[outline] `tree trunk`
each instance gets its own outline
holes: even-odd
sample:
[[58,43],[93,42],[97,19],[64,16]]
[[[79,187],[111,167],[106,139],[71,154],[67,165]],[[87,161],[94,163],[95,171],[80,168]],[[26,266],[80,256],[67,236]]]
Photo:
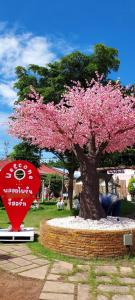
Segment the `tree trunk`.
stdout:
[[68,206],[70,210],[72,209],[72,205],[73,191],[73,181],[74,171],[70,170],[72,171],[69,171],[69,177],[68,192],[68,199],[69,205]]
[[84,157],[80,161],[80,165],[82,181],[83,185],[82,186],[82,190],[80,202],[80,211],[79,216],[85,219],[93,219],[98,220],[98,219],[106,217],[105,213],[99,201],[99,181],[97,172],[96,167],[96,159],[94,158],[89,158],[85,156],[85,160]]

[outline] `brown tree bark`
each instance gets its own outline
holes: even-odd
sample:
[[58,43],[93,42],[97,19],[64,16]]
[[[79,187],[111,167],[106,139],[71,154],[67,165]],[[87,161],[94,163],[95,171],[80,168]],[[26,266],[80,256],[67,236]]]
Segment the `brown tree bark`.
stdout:
[[102,207],[99,201],[99,181],[97,171],[97,166],[96,157],[94,156],[90,156],[90,157],[84,154],[84,152],[80,147],[76,147],[76,151],[80,164],[80,168],[82,180],[83,186],[82,184],[82,189],[80,203],[80,211],[79,216],[85,219],[93,219],[98,220],[98,219],[106,217],[105,212]]
[[72,202],[73,196],[73,183],[74,169],[72,172],[72,169],[69,173],[69,177],[68,190],[68,195],[69,207],[70,211],[72,208],[72,204],[73,200]]

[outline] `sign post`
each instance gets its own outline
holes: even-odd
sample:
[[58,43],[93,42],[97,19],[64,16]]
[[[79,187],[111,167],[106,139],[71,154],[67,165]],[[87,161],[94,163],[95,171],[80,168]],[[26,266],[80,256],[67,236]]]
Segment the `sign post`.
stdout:
[[[28,237],[28,231],[31,231],[30,236],[33,231],[33,239],[34,237],[34,231],[27,228],[23,229],[21,225],[27,213],[30,208],[32,203],[35,199],[40,187],[40,178],[38,170],[32,164],[27,161],[20,160],[16,160],[8,164],[1,170],[0,175],[0,194],[11,224],[10,232],[7,228],[6,230],[5,239],[7,235],[8,236],[14,237],[13,240],[21,240],[25,237],[25,233],[27,233],[26,236]],[[0,230],[0,241],[2,236],[5,234],[4,230]],[[22,235],[22,239],[21,238]]]

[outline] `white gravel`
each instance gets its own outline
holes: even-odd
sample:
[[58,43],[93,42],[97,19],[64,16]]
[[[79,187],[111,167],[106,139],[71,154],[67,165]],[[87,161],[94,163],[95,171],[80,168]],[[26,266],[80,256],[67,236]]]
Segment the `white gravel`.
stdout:
[[105,230],[109,231],[114,230],[120,230],[135,229],[135,220],[134,220],[127,218],[119,218],[108,216],[110,217],[100,219],[99,221],[90,219],[84,220],[83,218],[77,217],[56,218],[48,221],[47,223],[52,226],[60,227],[70,229],[98,230]]

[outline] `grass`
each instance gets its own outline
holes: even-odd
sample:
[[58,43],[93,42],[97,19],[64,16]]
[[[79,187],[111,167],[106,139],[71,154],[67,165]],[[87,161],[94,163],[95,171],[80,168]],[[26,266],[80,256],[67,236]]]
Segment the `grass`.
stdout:
[[[24,224],[27,227],[34,227],[35,231],[37,229],[39,229],[40,223],[42,220],[55,218],[64,217],[72,215],[72,214],[73,213],[66,209],[64,210],[57,210],[57,209],[56,205],[41,204],[39,209],[30,209],[25,219]],[[4,208],[2,206],[0,209],[0,228],[6,228],[9,226],[9,222],[7,214]]]
[[51,250],[49,250],[44,247],[37,241],[33,242],[35,243],[28,243],[29,248],[32,250],[33,254],[34,254],[38,255],[37,254],[41,256],[45,256],[48,260],[52,261],[56,260],[60,260],[70,262],[74,264],[75,265],[79,264],[83,264],[84,262],[84,260],[83,259],[79,259],[72,257],[66,256],[59,253],[57,253]]
[[[39,209],[30,209],[26,217],[24,222],[25,226],[29,227],[33,227],[37,230],[39,229],[40,223],[42,220],[54,218],[59,217],[65,217],[73,214],[68,210],[58,211],[56,205],[52,203],[41,204]],[[119,271],[119,266],[130,266],[132,267],[135,263],[135,257],[131,257],[127,255],[126,257],[114,259],[113,258],[103,259],[91,259],[87,261],[90,267],[88,282],[91,288],[91,292],[93,296],[93,300],[97,299],[97,293],[98,295],[97,286],[100,283],[107,284],[103,281],[97,282],[95,270],[96,266],[103,265],[107,264],[117,266]],[[74,267],[73,272],[78,272],[77,265],[87,263],[83,259],[79,259],[66,256],[47,249],[42,246],[38,241],[30,243],[29,241],[28,245],[34,254],[41,256],[51,261],[58,260],[66,261],[72,263]],[[125,217],[133,214],[135,210],[135,204],[126,201],[122,201],[121,216]],[[4,208],[0,208],[0,228],[8,228],[9,224],[8,218]],[[108,285],[123,285],[119,282],[119,274],[111,274],[110,277],[111,281]],[[107,292],[108,299],[112,299],[112,294]],[[135,278],[135,271],[129,276]],[[108,276],[108,274],[103,272],[99,276],[104,275]],[[120,277],[126,276],[125,275],[121,275]],[[64,280],[66,280],[66,276],[65,278]]]
[[[27,227],[34,227],[35,230],[39,230],[41,220],[63,217],[66,217],[72,215],[72,212],[71,212],[65,208],[65,210],[57,210],[55,203],[43,203],[45,204],[41,204],[39,209],[30,209],[25,219],[24,224]],[[58,254],[52,251],[45,249],[43,246],[42,247],[38,241],[36,241],[32,243],[29,243],[29,246],[34,253],[37,254],[42,255],[46,257],[50,260],[58,259],[59,260],[71,261],[75,263],[74,264],[83,262],[83,260],[79,259],[78,261],[77,259]],[[124,216],[132,214],[135,210],[135,204],[126,201],[122,201],[121,214],[121,216]],[[2,206],[0,209],[0,228],[6,228],[10,225],[7,214],[4,208]],[[90,261],[95,264],[97,263],[99,264],[107,262],[107,260],[94,259]],[[125,257],[125,261],[135,262],[135,258]],[[115,260],[116,265],[117,264],[117,260]]]

